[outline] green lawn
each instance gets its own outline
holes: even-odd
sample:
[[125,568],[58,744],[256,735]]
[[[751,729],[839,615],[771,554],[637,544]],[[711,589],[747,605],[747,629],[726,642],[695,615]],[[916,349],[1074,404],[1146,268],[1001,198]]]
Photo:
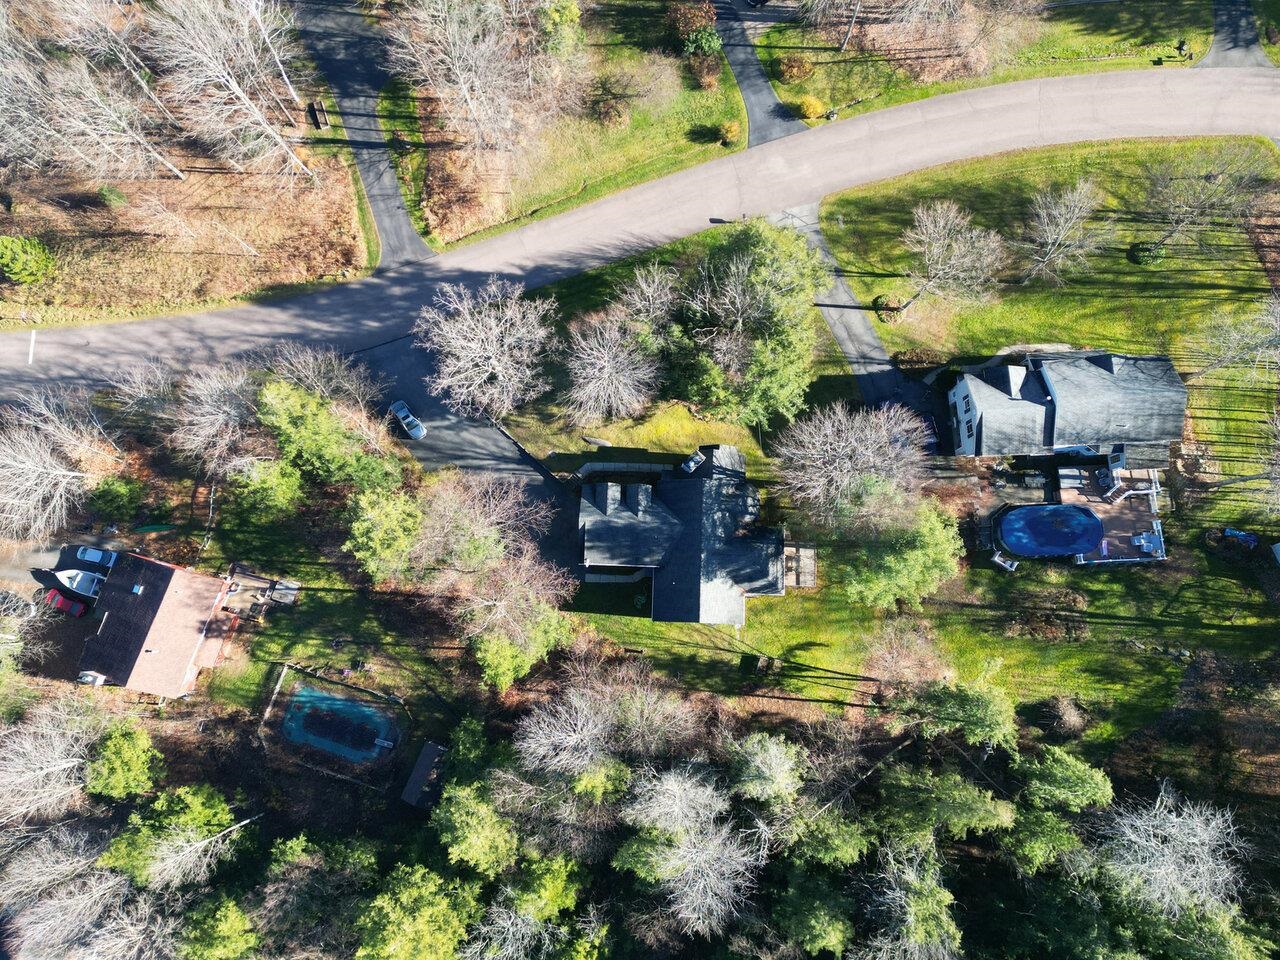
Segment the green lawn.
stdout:
[[[576,207],[622,189],[722,156],[746,145],[746,110],[729,66],[724,60],[718,89],[702,91],[684,65],[666,52],[665,0],[605,0],[584,16],[592,76],[588,83],[586,112],[557,121],[527,151],[524,170],[515,177],[503,222],[477,230],[460,242],[469,242]],[[590,103],[606,79],[612,86],[630,89],[629,120],[617,126],[607,126],[591,115]],[[379,103],[384,125],[403,131],[410,143],[421,143],[421,133],[403,130],[416,116],[416,104],[392,87]],[[416,158],[403,154],[398,162],[408,207],[420,210],[420,150]],[[719,142],[717,131],[722,123],[735,120],[742,126],[739,141],[728,148]],[[419,213],[415,218],[420,230],[426,230]]]
[[[909,320],[876,323],[890,351],[929,346],[962,357],[982,357],[1012,343],[1053,343],[1170,354],[1183,371],[1194,371],[1203,359],[1202,339],[1218,308],[1241,311],[1269,289],[1256,255],[1243,230],[1213,236],[1214,249],[1204,254],[1189,245],[1156,266],[1136,267],[1124,257],[1130,241],[1155,235],[1161,226],[1144,218],[1138,188],[1143,165],[1164,154],[1207,149],[1205,141],[1088,144],[1019,153],[943,167],[828,198],[823,207],[824,231],[859,298],[900,297],[909,291],[906,252],[898,242],[917,202],[948,196],[970,209],[982,225],[1015,234],[1033,191],[1089,175],[1100,185],[1120,223],[1112,243],[1094,259],[1094,270],[1061,289],[1012,283],[988,303],[956,307],[927,303]],[[964,676],[975,676],[998,660],[997,678],[1025,700],[1071,691],[1096,706],[1104,720],[1092,735],[1103,742],[1149,721],[1171,698],[1182,668],[1164,654],[1137,652],[1124,641],[1257,657],[1274,647],[1277,619],[1247,571],[1230,566],[1202,548],[1205,531],[1230,523],[1280,539],[1280,527],[1259,514],[1245,487],[1235,487],[1166,519],[1171,559],[1164,565],[1116,570],[1095,570],[1024,563],[1013,578],[980,564],[954,592],[929,607],[951,658]],[[1276,402],[1274,384],[1249,385],[1230,372],[1192,382],[1189,414],[1196,437],[1208,443],[1218,467],[1226,475],[1253,472],[1250,461],[1261,437],[1260,422]],[[1054,590],[1079,592],[1087,599],[1088,640],[1056,643],[1005,635],[1013,611],[1055,605]]]
[[[1130,0],[1126,2],[1087,3],[1051,8],[1039,22],[1030,23],[1023,42],[1011,44],[1004,60],[980,76],[936,82],[920,82],[883,57],[854,50],[839,53],[837,43],[804,26],[789,23],[775,26],[755,40],[757,51],[782,103],[792,104],[805,94],[814,96],[844,117],[973,87],[1039,77],[1149,67],[1158,62],[1166,69],[1187,63],[1175,54],[1176,41],[1184,39],[1197,60],[1208,51],[1212,34],[1212,0]],[[816,69],[809,79],[785,85],[778,76],[778,59],[793,53],[813,59]]]
[[1258,17],[1259,31],[1264,49],[1273,62],[1280,66],[1280,42],[1272,43],[1268,41],[1268,28],[1273,27],[1280,32],[1280,0],[1252,0]]
[[[1280,540],[1280,526],[1258,514],[1244,486],[1165,517],[1171,560],[1162,565],[1105,569],[1026,563],[1011,577],[980,562],[924,607],[944,656],[964,680],[988,675],[1025,703],[1067,693],[1082,699],[1096,720],[1088,735],[1091,750],[1103,757],[1120,739],[1152,722],[1174,699],[1184,663],[1163,650],[1206,649],[1248,658],[1273,649],[1278,619],[1248,572],[1206,551],[1204,532],[1226,524],[1241,525]],[[1178,250],[1160,266],[1134,267],[1124,256],[1129,241],[1160,228],[1141,219],[1137,183],[1143,164],[1167,152],[1207,149],[1205,143],[1161,141],[1078,146],[1015,154],[941,168],[829,198],[823,209],[826,235],[860,298],[903,294],[905,258],[897,240],[916,202],[947,195],[975,210],[980,223],[1010,231],[1021,221],[1029,194],[1046,183],[1068,183],[1085,174],[1095,177],[1124,222],[1090,273],[1064,289],[1012,285],[998,299],[976,307],[923,310],[920,322],[879,323],[890,350],[927,347],[978,357],[1013,342],[1062,342],[1132,351],[1170,351],[1184,370],[1195,369],[1204,329],[1219,304],[1245,306],[1268,288],[1255,254],[1242,234],[1217,236],[1213,254]],[[820,590],[749,600],[746,626],[739,633],[730,628],[650,623],[646,585],[586,585],[574,605],[588,623],[622,646],[643,649],[661,669],[696,687],[730,695],[752,693],[762,681],[769,695],[835,705],[860,701],[867,687],[856,679],[876,620],[868,611],[851,608],[830,584],[842,561],[840,544],[820,544]],[[1227,475],[1247,471],[1267,403],[1274,403],[1274,385],[1250,386],[1226,373],[1192,387],[1192,425]],[[1071,639],[1052,640],[1012,625],[1036,614],[1059,617],[1065,592],[1080,596],[1084,632]],[[629,268],[617,265],[561,285],[562,299],[585,308],[600,305],[611,282]],[[782,669],[764,682],[751,675],[755,655],[782,658]],[[816,403],[850,394],[847,388],[817,391]],[[837,354],[827,359],[829,377],[841,373]]]

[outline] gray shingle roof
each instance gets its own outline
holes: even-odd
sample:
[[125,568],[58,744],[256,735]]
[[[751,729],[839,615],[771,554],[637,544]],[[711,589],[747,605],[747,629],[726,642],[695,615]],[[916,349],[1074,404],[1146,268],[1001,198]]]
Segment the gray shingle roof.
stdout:
[[1166,444],[1181,437],[1187,397],[1186,389],[1168,357],[1159,357],[1079,352],[1028,356],[1028,367],[990,367],[964,375],[980,414],[978,455],[989,456],[1039,453],[1048,449],[1079,445],[1097,446]]
[[[691,476],[678,469],[663,475],[653,488],[652,506],[661,506],[674,523],[653,527],[659,539],[649,544],[643,519],[619,505],[619,493],[610,494],[603,482],[584,485],[579,524],[584,534],[584,559],[587,563],[623,566],[648,566],[634,558],[661,555],[653,574],[652,618],[657,621],[741,625],[745,620],[745,596],[783,593],[783,538],[780,529],[747,530],[759,513],[759,495],[745,477],[745,459],[735,447],[708,446],[700,448],[708,457]],[[603,550],[604,543],[626,544],[625,548]],[[601,518],[618,518],[616,523],[602,524]],[[615,557],[609,562],[591,557]]]
[[583,546],[583,562],[588,565],[653,567],[660,564],[681,532],[681,521],[655,495],[650,484],[597,482],[583,485],[579,509],[579,525]]
[[1032,358],[1033,365],[1039,364],[1056,395],[1053,435],[1053,446],[1168,443],[1182,437],[1188,391],[1170,361],[1163,357],[1135,357],[1110,354],[1103,355]]

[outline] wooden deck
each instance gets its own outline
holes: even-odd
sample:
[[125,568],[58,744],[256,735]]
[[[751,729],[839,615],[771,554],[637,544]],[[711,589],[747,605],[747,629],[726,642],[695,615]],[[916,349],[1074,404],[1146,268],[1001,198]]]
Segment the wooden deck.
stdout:
[[804,588],[812,588],[817,586],[816,563],[816,545],[808,542],[785,542],[784,547],[784,583],[785,587]]

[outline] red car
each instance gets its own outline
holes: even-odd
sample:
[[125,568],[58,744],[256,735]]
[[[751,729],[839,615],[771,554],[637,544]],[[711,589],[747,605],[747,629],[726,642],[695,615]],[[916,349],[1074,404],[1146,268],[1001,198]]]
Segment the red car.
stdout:
[[67,599],[56,589],[50,589],[45,597],[45,603],[51,605],[54,609],[64,612],[73,617],[80,617],[85,613],[86,607],[84,603]]

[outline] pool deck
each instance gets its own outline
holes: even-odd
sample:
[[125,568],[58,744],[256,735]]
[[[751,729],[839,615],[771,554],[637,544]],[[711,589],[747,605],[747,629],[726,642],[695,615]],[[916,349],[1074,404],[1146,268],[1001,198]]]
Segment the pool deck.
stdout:
[[[1162,528],[1158,513],[1159,482],[1153,470],[1121,470],[1116,475],[1122,487],[1108,498],[1092,476],[1080,487],[1063,487],[1060,492],[1061,503],[1086,507],[1097,515],[1103,524],[1104,538],[1099,550],[1076,556],[1076,562],[1082,564],[1125,562],[1147,562],[1166,558]],[[1150,540],[1150,549],[1144,549],[1135,537]]]

